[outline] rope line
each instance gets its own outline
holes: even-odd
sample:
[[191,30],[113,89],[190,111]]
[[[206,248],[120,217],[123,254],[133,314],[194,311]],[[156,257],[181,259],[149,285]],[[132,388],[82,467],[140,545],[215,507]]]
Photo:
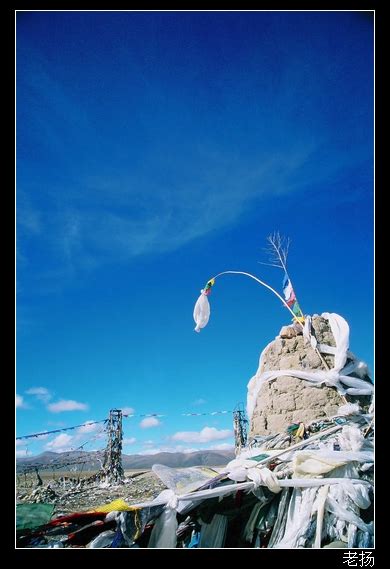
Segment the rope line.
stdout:
[[[97,421],[93,421],[74,426],[58,429],[51,431],[47,431],[21,436],[16,437],[15,440],[19,440],[32,438],[36,438],[65,431],[79,428],[94,424],[103,423],[107,423],[109,419],[105,419]],[[223,411],[217,411],[202,413],[181,413],[180,416],[199,416],[223,414],[228,414],[234,411]],[[152,413],[150,414],[122,414],[122,416],[126,418],[139,417],[166,417],[170,415]]]

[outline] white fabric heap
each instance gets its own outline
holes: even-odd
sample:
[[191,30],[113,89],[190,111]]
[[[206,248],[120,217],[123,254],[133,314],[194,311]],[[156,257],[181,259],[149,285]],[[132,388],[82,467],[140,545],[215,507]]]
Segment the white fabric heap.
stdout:
[[325,512],[325,505],[329,489],[329,485],[327,485],[320,488],[317,494],[317,497],[313,505],[313,511],[317,511],[317,515],[316,532],[314,546],[316,549],[321,547],[324,514]]
[[293,460],[293,467],[294,469],[293,478],[320,477],[325,474],[350,462],[367,462],[373,460],[373,451],[362,451],[358,452],[346,451],[314,450],[309,451],[297,451]]
[[310,536],[310,525],[313,521],[316,513],[318,524],[314,547],[320,547],[322,533],[333,539],[340,539],[348,543],[353,548],[358,529],[368,535],[373,535],[373,522],[367,524],[359,517],[359,508],[366,509],[370,504],[368,489],[369,485],[365,484],[354,483],[346,478],[344,482],[324,486],[320,489],[314,487],[305,489],[295,488],[292,494],[288,511],[285,531],[282,539],[275,544],[274,548],[294,548],[305,547]]
[[262,485],[266,486],[274,493],[279,493],[282,489],[277,478],[276,478],[275,474],[266,467],[259,468],[253,468],[247,471],[247,478],[255,483],[255,489]]
[[312,514],[314,510],[314,503],[318,489],[316,488],[309,488],[301,490],[300,488],[294,488],[289,505],[287,516],[286,526],[283,538],[273,547],[278,548],[296,548],[304,545],[303,540],[303,536],[307,533],[310,523]]
[[311,333],[312,328],[311,323],[312,321],[310,316],[306,316],[303,331],[303,337],[306,342],[310,343],[311,347],[316,350],[317,344],[316,336]]
[[345,319],[338,314],[325,312],[321,316],[329,321],[329,322],[336,345],[336,350],[333,369],[334,371],[339,372],[345,365],[347,358],[347,353],[349,346],[349,326]]
[[[366,442],[362,433],[360,429],[355,425],[344,425],[341,432],[338,436],[341,451],[352,451],[356,453],[362,449]],[[373,451],[371,451],[372,459],[373,457]]]
[[[341,432],[338,435],[338,441],[340,446],[340,450],[336,451],[325,448],[318,450],[304,450],[296,452],[293,459],[293,478],[317,477],[321,477],[337,468],[343,467],[349,463],[361,463],[372,462],[374,459],[374,453],[372,448],[363,449],[366,442],[359,428],[355,425],[344,425]],[[349,473],[351,477],[358,478],[358,473],[354,471]]]
[[262,383],[258,383],[257,379],[262,372],[263,368],[263,360],[266,353],[269,348],[270,348],[274,341],[271,341],[263,350],[260,355],[259,364],[258,370],[255,376],[250,380],[248,384],[247,407],[247,413],[249,420],[253,413],[256,402],[258,392],[260,388]]
[[366,524],[359,516],[357,508],[365,509],[371,504],[368,494],[368,486],[364,484],[352,484],[347,478],[345,483],[330,486],[326,502],[326,509],[336,517],[338,526],[339,536],[341,538],[343,529],[349,524],[353,524],[358,527],[361,531],[373,534],[373,523]]
[[357,403],[346,403],[346,404],[339,407],[337,414],[339,416],[346,416],[359,414],[361,413],[361,409],[359,404]]
[[272,492],[277,493],[281,491],[281,487],[278,480],[273,472],[268,469],[265,465],[261,464],[257,461],[240,457],[239,457],[229,462],[226,468],[228,478],[236,482],[242,482],[248,480],[254,482],[254,487],[255,491],[259,486],[267,486]]

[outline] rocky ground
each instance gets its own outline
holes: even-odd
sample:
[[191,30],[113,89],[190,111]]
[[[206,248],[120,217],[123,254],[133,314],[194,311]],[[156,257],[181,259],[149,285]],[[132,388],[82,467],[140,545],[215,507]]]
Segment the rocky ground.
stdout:
[[16,487],[16,503],[35,503],[40,502],[55,504],[54,517],[59,515],[90,510],[120,498],[129,504],[133,504],[153,499],[166,487],[152,471],[140,474],[128,475],[122,484],[106,486],[98,482],[83,485],[68,481],[49,480],[34,488]]

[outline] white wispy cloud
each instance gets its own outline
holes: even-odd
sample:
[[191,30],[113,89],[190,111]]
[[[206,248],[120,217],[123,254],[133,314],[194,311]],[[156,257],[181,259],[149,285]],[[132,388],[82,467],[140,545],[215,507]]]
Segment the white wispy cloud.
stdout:
[[[42,228],[41,221],[41,215],[39,211],[33,207],[30,200],[28,195],[20,189],[17,196],[18,200],[17,215],[17,221],[19,228],[22,232],[27,234],[36,235],[40,233]],[[23,261],[25,261],[25,257],[23,256]]]
[[73,441],[74,437],[65,433],[62,433],[57,436],[51,441],[46,444],[44,448],[51,451],[58,452],[64,452],[72,450],[71,444]]
[[176,452],[182,452],[185,454],[187,454],[201,450],[200,448],[192,447],[186,447],[178,446],[174,448],[176,448]]
[[19,458],[25,457],[27,456],[31,456],[32,453],[26,449],[17,449],[15,453],[16,457]]
[[77,434],[84,434],[91,433],[95,432],[101,428],[101,424],[97,423],[94,423],[93,419],[85,422],[82,426],[77,429]]
[[162,446],[158,447],[154,447],[139,451],[138,454],[145,455],[153,455],[158,453],[167,452],[172,452],[170,453],[176,452],[174,448],[174,447],[165,446]]
[[175,452],[187,454],[195,452],[202,450],[200,447],[190,447],[186,445],[176,445],[172,447],[165,447],[166,449],[170,448],[171,449],[167,452]]
[[[149,447],[138,452],[137,454],[146,455],[153,455],[161,452],[176,453],[182,453],[187,454],[200,451],[211,450],[229,450],[234,451],[234,445],[230,443],[223,443],[212,445],[203,446],[206,443],[209,442],[209,437],[215,435],[215,433],[211,434],[207,432],[202,435],[197,437],[203,440],[196,441],[194,440],[191,442],[199,442],[202,446],[189,446],[184,444],[165,444],[157,445],[152,441],[148,441],[152,444],[147,444],[144,441],[143,445]],[[218,436],[223,436],[226,438],[223,431],[220,431]],[[194,433],[190,433],[191,437],[195,439]],[[186,440],[188,433],[184,433]],[[175,439],[179,441],[183,439]],[[183,433],[179,433],[180,436]],[[199,433],[195,434],[199,436]]]
[[207,447],[211,450],[234,450],[234,445],[229,443],[220,443],[220,444],[209,446],[211,447]]
[[42,435],[37,435],[39,436],[34,437],[34,440],[43,440],[48,438],[49,436],[49,434],[40,434]]
[[194,431],[186,431],[178,432],[171,436],[171,440],[180,441],[188,443],[207,443],[216,440],[221,440],[226,439],[233,436],[233,431],[229,430],[219,430],[214,427],[209,427],[205,426],[200,432]]
[[196,406],[205,404],[206,403],[208,402],[205,399],[201,398],[199,398],[192,402],[192,405]]
[[151,449],[142,450],[137,453],[137,454],[144,455],[153,455],[164,451],[160,448],[149,448]]
[[29,389],[28,389],[25,393],[29,395],[33,395],[39,400],[45,403],[47,403],[52,397],[51,393],[50,392],[47,388],[43,387],[34,387]]
[[134,408],[130,407],[123,407],[121,410],[124,415],[129,415],[134,414],[135,411]]
[[104,430],[96,434],[96,436],[94,438],[97,440],[106,439],[107,435],[107,434]]
[[[158,187],[148,174],[140,173],[132,177],[111,178],[109,183],[102,179],[86,193],[104,203],[104,216],[100,210],[102,204],[97,204],[94,211],[85,207],[82,214],[75,205],[73,216],[78,219],[77,253],[87,250],[94,250],[102,263],[113,253],[121,260],[144,254],[171,251],[211,232],[236,223],[256,201],[275,193],[284,194],[294,190],[288,180],[305,162],[313,152],[313,147],[310,143],[306,148],[302,146],[298,152],[292,149],[287,162],[285,155],[275,153],[263,156],[261,160],[253,164],[239,164],[234,172],[230,166],[231,158],[222,154],[218,155],[214,153],[212,162],[207,155],[198,156],[200,163],[203,159],[209,166],[201,169],[196,181],[187,179],[185,172],[173,170],[167,174],[172,181],[169,189]],[[111,200],[121,204],[121,211],[110,209]],[[62,232],[68,239],[72,232],[68,229]],[[135,215],[134,204],[137,208]]]
[[194,447],[190,447],[182,445],[171,446],[161,445],[163,446],[155,447],[139,451],[138,455],[139,454],[144,455],[151,455],[163,452],[174,453],[182,453],[187,454],[201,450],[201,449]]
[[15,404],[16,408],[27,408],[28,406],[24,401],[23,397],[18,394],[16,394],[15,399]]
[[[196,239],[237,223],[256,201],[273,193],[288,193],[290,189],[288,178],[310,154],[311,148],[295,161],[286,162],[285,157],[267,157],[261,161],[261,166],[240,166],[234,174],[229,167],[229,158],[218,156],[209,168],[203,168],[196,181],[180,180],[180,172],[171,171],[172,184],[168,192],[165,187],[158,187],[153,179],[146,174],[139,173],[132,178],[111,176],[109,183],[102,179],[89,187],[88,181],[84,181],[85,190],[73,196],[68,187],[65,192],[68,197],[66,207],[57,201],[58,192],[46,200],[46,212],[40,212],[46,229],[39,238],[48,255],[55,253],[53,264],[57,260],[57,266],[38,276],[39,286],[50,292],[50,282],[60,280],[65,283],[82,271],[93,269],[113,260],[124,262],[141,255],[173,251]],[[20,243],[21,255],[27,255]]]
[[142,428],[149,428],[158,426],[162,423],[155,417],[147,417],[142,420],[139,425]]
[[124,446],[129,445],[131,445],[135,443],[137,439],[134,437],[130,437],[128,438],[123,438],[122,443]]
[[49,404],[47,408],[50,412],[57,413],[67,411],[73,411],[78,410],[83,411],[88,410],[88,405],[83,403],[78,402],[73,400],[61,400],[57,402]]
[[[193,124],[193,109],[185,97],[179,97],[175,86],[161,85],[159,77],[146,74],[142,62],[126,62],[133,78],[147,77],[154,104],[140,100],[136,115],[148,143],[138,167],[134,166],[131,174],[122,174],[116,165],[110,170],[106,160],[102,159],[108,148],[115,155],[124,156],[123,139],[118,133],[119,124],[107,135],[107,124],[100,124],[87,102],[57,75],[44,53],[31,44],[28,51],[30,58],[22,77],[23,93],[42,105],[31,114],[25,128],[30,146],[39,142],[49,157],[63,172],[61,185],[54,179],[29,189],[18,190],[18,222],[23,234],[38,239],[59,263],[48,278],[58,279],[61,270],[74,274],[87,266],[91,268],[113,261],[128,260],[138,255],[175,250],[193,240],[237,223],[250,210],[269,197],[297,193],[317,181],[327,179],[347,164],[359,164],[366,151],[360,139],[352,149],[350,144],[333,150],[337,160],[324,160],[322,150],[331,146],[334,138],[328,113],[316,113],[315,124],[300,120],[301,102],[310,87],[309,77],[315,77],[314,94],[326,92],[327,82],[335,67],[323,65],[320,79],[312,61],[303,71],[300,57],[291,58],[278,69],[278,81],[269,81],[275,113],[269,112],[267,93],[258,90],[258,79],[250,74],[246,79],[246,93],[259,93],[244,114],[238,113],[233,137],[229,128],[216,131],[214,124],[193,130],[193,136],[188,136],[187,125]],[[165,137],[155,137],[156,124],[161,124],[161,114],[167,126],[179,115],[183,126],[176,129],[183,143],[169,143],[170,125]],[[241,83],[232,81],[231,88],[220,91],[220,109],[228,109],[235,98],[243,96]],[[247,122],[256,108],[256,117],[253,126],[257,133],[248,152],[236,142],[248,133]],[[102,151],[90,152],[83,138],[75,136],[75,126]],[[81,165],[67,151],[70,143],[80,159]],[[46,120],[51,117],[72,117],[73,121]],[[165,157],[175,151],[175,160],[168,162]],[[29,257],[22,243],[21,258]],[[44,195],[33,204],[33,196]],[[43,287],[42,279],[36,281]]]

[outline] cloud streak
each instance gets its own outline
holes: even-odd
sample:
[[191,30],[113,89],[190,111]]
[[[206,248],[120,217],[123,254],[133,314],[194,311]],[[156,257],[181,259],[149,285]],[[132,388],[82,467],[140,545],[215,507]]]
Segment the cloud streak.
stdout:
[[219,430],[214,427],[209,427],[205,426],[200,432],[194,431],[188,431],[178,432],[171,436],[171,439],[175,441],[181,441],[187,443],[206,443],[217,440],[221,440],[229,438],[233,436],[233,431],[229,430]]
[[62,433],[54,438],[53,440],[49,442],[45,445],[45,449],[50,451],[59,452],[64,452],[72,450],[71,443],[74,437],[65,433]]
[[[172,251],[196,239],[235,223],[258,201],[276,192],[282,194],[297,190],[290,180],[310,158],[319,144],[301,136],[299,151],[293,145],[284,152],[270,148],[259,148],[255,157],[242,157],[238,160],[234,148],[228,147],[219,149],[212,137],[198,133],[196,141],[187,140],[179,152],[178,160],[168,165],[161,147],[145,153],[142,164],[130,174],[124,170],[107,173],[100,168],[94,168],[96,174],[83,174],[77,169],[70,169],[61,186],[49,184],[41,192],[45,199],[44,209],[31,197],[37,194],[25,187],[18,194],[18,221],[21,231],[20,254],[25,257],[22,240],[34,237],[52,258],[72,276],[73,272],[87,267],[94,268],[113,260],[126,261],[140,255]],[[60,84],[42,64],[31,75],[30,82],[36,90],[41,83],[42,97],[48,96],[44,84],[55,95],[50,102],[54,114],[61,100],[61,114],[68,107],[74,117],[74,104],[64,85]],[[88,124],[88,109],[84,109],[86,121],[82,128],[92,137],[96,136]],[[72,123],[66,125],[69,137],[74,138]],[[58,155],[64,155],[64,148],[58,147]],[[196,170],[196,176],[188,174]]]
[[15,399],[15,404],[16,408],[26,408],[28,407],[26,403],[24,401],[23,397],[18,394],[16,394]]
[[161,423],[156,417],[148,417],[146,418],[145,418],[140,422],[139,426],[144,429],[149,428],[156,427],[162,424]]
[[123,415],[130,415],[134,414],[135,411],[134,408],[130,407],[122,407],[121,410]]
[[[95,205],[93,209],[73,200],[73,208],[69,211],[65,221],[63,212],[58,212],[56,226],[62,228],[62,246],[67,256],[80,254],[84,256],[88,251],[92,251],[95,258],[99,263],[108,261],[113,252],[119,260],[126,260],[140,255],[172,251],[194,240],[239,221],[255,202],[275,192],[282,194],[291,192],[292,188],[288,180],[311,155],[313,148],[311,144],[305,149],[301,148],[299,153],[293,151],[287,163],[284,156],[264,156],[260,166],[251,164],[238,165],[234,173],[230,166],[230,158],[222,155],[214,156],[213,162],[206,156],[201,157],[209,165],[200,171],[196,180],[188,180],[183,172],[173,170],[164,176],[170,179],[169,190],[156,184],[147,174],[141,173],[133,177],[111,178],[110,184],[103,180],[87,193]],[[77,237],[73,244],[74,228],[77,222]],[[69,214],[73,217],[74,223],[69,223]]]
[[[184,180],[172,183],[170,190],[156,186],[155,181],[141,175],[139,179],[117,178],[113,177],[108,188],[104,182],[102,190],[95,188],[85,192],[80,189],[80,194],[85,193],[85,198],[73,197],[68,187],[58,192],[68,195],[66,204],[58,203],[48,196],[46,210],[41,212],[38,205],[34,213],[30,206],[30,217],[41,218],[46,231],[32,237],[45,253],[48,263],[34,275],[41,294],[55,292],[58,286],[65,287],[81,272],[89,271],[114,261],[122,263],[143,255],[171,252],[197,239],[208,235],[212,232],[234,225],[260,200],[276,190],[280,192],[288,191],[287,177],[289,168],[278,160],[248,173],[240,170],[233,174],[229,170],[227,162],[221,158],[220,163],[214,166],[214,173],[210,172],[196,182]],[[32,238],[24,234],[19,244],[19,249],[29,264],[25,246]],[[110,204],[102,206],[101,200],[106,201]],[[173,171],[170,178],[176,178]]]
[[175,446],[161,446],[139,451],[137,454],[144,455],[152,455],[160,453],[182,453],[187,454],[201,450],[199,448],[191,447],[186,447],[182,445],[177,445]]
[[233,445],[229,443],[219,443],[221,444],[214,445],[208,448],[211,450],[234,450],[234,445]]
[[96,423],[95,424],[93,420],[90,420],[85,422],[82,426],[78,428],[77,433],[80,434],[86,434],[96,432],[100,427],[101,429],[101,424]]
[[50,412],[55,413],[63,412],[68,411],[83,411],[88,410],[88,405],[83,403],[78,402],[73,400],[61,400],[57,402],[49,404],[47,408]]
[[192,402],[192,405],[197,406],[205,404],[207,401],[205,399],[201,398],[198,399]]
[[[197,239],[240,222],[243,216],[271,196],[280,197],[297,192],[307,187],[309,177],[311,184],[329,175],[329,171],[317,173],[309,166],[310,176],[299,174],[312,162],[319,146],[311,142],[301,143],[299,150],[289,149],[284,153],[263,153],[255,163],[248,161],[237,164],[236,169],[232,169],[230,156],[214,155],[212,163],[208,157],[202,157],[207,165],[200,170],[196,180],[188,180],[183,172],[172,169],[166,176],[170,181],[169,188],[157,185],[154,179],[159,177],[140,172],[131,176],[113,174],[107,181],[102,174],[98,180],[91,182],[87,179],[78,182],[70,181],[61,191],[58,187],[55,196],[47,195],[45,211],[41,211],[37,204],[35,213],[30,207],[29,216],[41,219],[46,231],[35,237],[53,267],[36,276],[42,290],[52,282],[61,282],[63,287],[80,272],[91,270],[112,262],[126,262],[139,256],[173,251]],[[58,193],[67,195],[66,204],[58,200]],[[22,256],[26,256],[22,240],[19,246]],[[72,186],[79,187],[79,192],[73,193]]]
[[[349,167],[354,167],[367,157],[366,138],[359,132],[361,105],[351,105],[344,93],[342,66],[334,65],[322,48],[320,38],[303,66],[301,46],[292,42],[292,53],[285,57],[283,28],[273,22],[273,40],[262,47],[257,42],[246,50],[251,54],[249,68],[243,67],[241,57],[232,56],[229,67],[212,74],[212,89],[207,80],[201,86],[192,66],[187,69],[178,86],[144,64],[142,57],[138,60],[118,53],[118,61],[131,79],[131,83],[121,80],[116,110],[108,98],[107,106],[113,113],[111,121],[106,121],[99,94],[102,82],[90,83],[83,76],[78,89],[73,89],[39,42],[32,42],[21,34],[19,40],[28,54],[24,71],[18,78],[19,112],[29,120],[19,121],[21,147],[20,170],[17,196],[19,277],[21,291],[39,290],[40,294],[50,294],[73,283],[80,274],[111,263],[126,263],[140,256],[170,252],[227,227],[233,227],[265,200],[300,194],[310,198],[313,186],[331,182]],[[336,115],[346,121],[345,136],[341,127],[335,138],[334,126],[336,103],[327,105],[332,94],[341,97],[342,105]],[[24,151],[27,138],[27,148],[43,147],[44,161],[31,163],[31,153]],[[38,183],[29,175],[32,167],[43,171]],[[42,267],[33,262],[37,250],[46,262]],[[163,58],[160,68],[172,70],[169,59]],[[280,65],[268,65],[272,57],[280,57]],[[23,278],[23,270],[29,271],[29,288]],[[145,98],[145,85],[152,99]],[[348,55],[340,52],[340,62]],[[106,161],[108,150],[112,159]]]
[[136,442],[136,438],[134,437],[131,437],[127,438],[123,438],[122,443],[125,446],[134,444]]
[[25,393],[30,395],[34,395],[37,399],[45,403],[47,403],[52,397],[52,396],[48,389],[43,387],[35,387],[28,389]]
[[26,449],[17,449],[15,454],[16,458],[22,458],[27,456],[31,456],[32,453]]

